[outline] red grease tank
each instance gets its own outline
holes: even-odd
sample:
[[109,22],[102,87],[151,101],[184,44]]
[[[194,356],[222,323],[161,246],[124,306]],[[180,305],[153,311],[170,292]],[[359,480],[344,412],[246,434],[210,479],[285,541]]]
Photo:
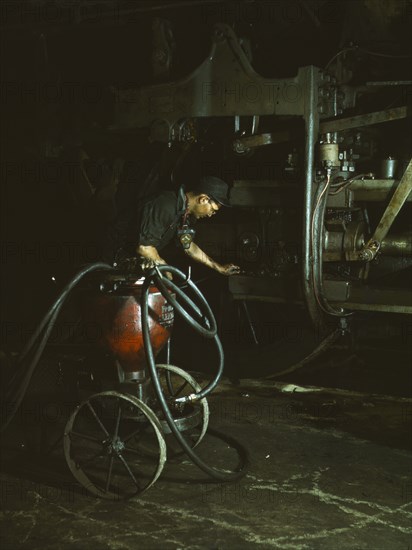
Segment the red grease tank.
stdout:
[[[142,321],[141,309],[142,281],[136,282],[124,281],[109,285],[110,291],[106,291],[108,277],[106,275],[106,282],[100,284],[100,291],[95,289],[89,290],[83,294],[84,318],[97,329],[99,343],[111,351],[126,373],[141,371],[145,369],[147,364],[141,325]],[[170,337],[174,319],[174,310],[156,287],[151,285],[148,298],[149,310],[149,326],[154,356],[156,357]]]

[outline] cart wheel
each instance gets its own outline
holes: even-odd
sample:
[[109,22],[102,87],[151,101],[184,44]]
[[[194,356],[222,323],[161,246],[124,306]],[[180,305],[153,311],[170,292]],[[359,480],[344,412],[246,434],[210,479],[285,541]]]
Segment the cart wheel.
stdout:
[[[159,420],[151,409],[136,397],[114,391],[107,391],[93,395],[81,403],[73,412],[66,425],[64,435],[64,451],[67,463],[76,480],[92,494],[99,497],[114,500],[128,499],[146,490],[155,483],[163,469],[166,459],[166,445]],[[149,454],[141,450],[149,450]]]
[[[200,391],[201,387],[192,376],[182,369],[173,365],[165,364],[158,364],[156,365],[164,394],[169,402],[169,407],[178,429],[183,432],[195,427],[198,428],[195,436],[193,436],[193,443],[192,448],[196,447],[201,441],[206,433],[209,421],[209,406],[206,397],[197,402],[184,404],[177,404],[168,398],[182,397],[191,393]],[[160,421],[165,434],[171,433],[168,424],[164,419]]]

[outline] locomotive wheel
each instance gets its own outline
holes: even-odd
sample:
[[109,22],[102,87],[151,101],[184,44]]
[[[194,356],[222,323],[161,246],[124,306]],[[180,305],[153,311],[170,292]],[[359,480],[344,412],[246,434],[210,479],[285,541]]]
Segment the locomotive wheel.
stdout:
[[[136,397],[114,391],[107,391],[93,395],[81,403],[73,412],[66,425],[64,435],[64,451],[67,463],[76,480],[92,494],[99,497],[112,500],[128,499],[145,491],[155,483],[163,469],[166,459],[166,445],[159,420],[151,409]],[[150,456],[141,451],[141,446],[150,450]]]
[[[206,433],[209,421],[209,407],[206,398],[200,400],[193,403],[188,403],[183,405],[174,403],[173,399],[201,391],[201,387],[192,376],[182,369],[173,365],[165,364],[157,364],[156,367],[164,394],[168,402],[170,410],[174,419],[175,423],[180,431],[187,431],[193,428],[197,428],[195,435],[191,434],[193,441],[192,448],[196,447],[201,441]],[[166,435],[170,433],[170,428],[165,420],[161,420],[163,431]]]

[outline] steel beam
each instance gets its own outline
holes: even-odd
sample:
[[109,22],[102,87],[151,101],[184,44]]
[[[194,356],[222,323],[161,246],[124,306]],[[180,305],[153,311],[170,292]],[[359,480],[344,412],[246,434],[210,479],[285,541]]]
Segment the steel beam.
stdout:
[[322,134],[332,132],[336,132],[349,129],[362,127],[385,122],[407,118],[411,113],[406,106],[395,108],[351,117],[331,120],[321,122],[320,127],[320,133]]

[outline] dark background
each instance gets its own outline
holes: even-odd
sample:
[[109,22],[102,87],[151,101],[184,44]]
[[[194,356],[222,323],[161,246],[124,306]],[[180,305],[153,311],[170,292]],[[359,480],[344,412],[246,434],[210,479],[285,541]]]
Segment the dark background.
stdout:
[[[151,65],[152,25],[154,17],[167,18],[173,25],[175,48],[170,80],[175,80],[194,70],[208,54],[214,23],[225,22],[250,44],[253,68],[263,76],[277,78],[294,76],[298,68],[312,64],[324,68],[336,53],[353,42],[367,49],[395,56],[411,53],[411,1],[301,1],[177,2],[2,2],[1,77],[1,274],[2,349],[10,351],[20,349],[42,315],[72,274],[82,265],[99,258],[100,242],[108,217],[102,217],[84,187],[76,164],[81,151],[87,152],[86,170],[96,193],[117,158],[132,160],[145,172],[152,162],[162,159],[161,186],[172,188],[171,173],[181,153],[181,149],[160,144],[149,145],[145,128],[125,134],[112,134],[107,130],[113,119],[113,86],[134,87],[154,82]],[[310,329],[303,308],[265,304],[252,306],[252,314],[261,321],[262,344],[275,343],[269,361],[263,362],[261,372],[270,373],[275,361],[286,365],[302,358],[320,340]],[[188,180],[200,169],[213,163],[229,174],[228,183],[245,170],[249,161],[234,161],[231,155],[232,121],[215,119],[202,122],[202,140],[192,149],[176,172],[179,182]],[[201,285],[220,319],[223,339],[227,347],[230,373],[236,373],[236,350],[245,348],[253,355],[256,351],[242,320],[234,326],[238,311],[227,295],[227,280],[195,265],[193,275],[195,280],[207,278]],[[373,80],[406,80],[411,78],[411,60],[367,55],[348,53],[349,84],[360,84]],[[358,314],[358,327],[378,327],[381,332],[373,341],[387,342],[387,347],[407,349],[410,344],[410,321],[402,316]],[[211,370],[208,352],[204,353],[198,340],[178,325],[174,352],[177,360]],[[395,124],[380,138],[381,156],[391,154],[392,148],[402,155],[410,154],[410,138],[403,127]],[[391,89],[358,106],[359,112],[404,104],[408,99]],[[214,221],[230,229],[242,213],[226,212]],[[67,324],[75,323],[75,309],[68,306],[64,319]],[[272,161],[281,163],[286,151],[280,150],[271,153]],[[172,254],[172,260],[185,269],[185,260]],[[221,252],[222,260],[232,261],[231,250]],[[301,213],[297,210],[295,225],[299,236]],[[254,164],[268,161],[264,154],[253,159]]]

